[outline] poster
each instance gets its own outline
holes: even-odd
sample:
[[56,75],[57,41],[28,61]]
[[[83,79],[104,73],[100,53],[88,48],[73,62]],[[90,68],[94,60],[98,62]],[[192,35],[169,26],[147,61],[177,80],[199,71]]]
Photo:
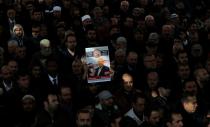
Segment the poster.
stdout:
[[88,70],[87,77],[88,83],[104,82],[109,81],[111,80],[110,69],[110,62],[108,46],[104,46],[102,47],[93,47],[87,48],[85,49],[86,55],[86,62]]

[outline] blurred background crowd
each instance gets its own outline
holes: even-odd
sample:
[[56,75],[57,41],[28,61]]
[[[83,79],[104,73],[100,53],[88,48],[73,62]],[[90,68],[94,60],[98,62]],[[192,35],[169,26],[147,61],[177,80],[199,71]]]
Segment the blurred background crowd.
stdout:
[[[210,0],[0,0],[0,123],[2,127],[210,127],[210,75]],[[112,79],[108,82],[92,83],[87,83],[87,75],[88,71],[85,56],[85,48],[100,46],[108,46],[111,65],[110,71]]]

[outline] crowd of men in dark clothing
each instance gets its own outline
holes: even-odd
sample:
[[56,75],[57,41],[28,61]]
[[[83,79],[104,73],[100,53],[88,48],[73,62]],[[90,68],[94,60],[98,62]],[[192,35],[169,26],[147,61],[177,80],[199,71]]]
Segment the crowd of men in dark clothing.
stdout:
[[[5,127],[210,127],[210,98],[209,94],[210,86],[210,0],[0,0],[0,126]],[[99,47],[102,46],[108,46],[111,67],[107,70],[111,76],[111,81],[95,83],[87,83],[88,66],[85,57],[85,48],[92,47]]]

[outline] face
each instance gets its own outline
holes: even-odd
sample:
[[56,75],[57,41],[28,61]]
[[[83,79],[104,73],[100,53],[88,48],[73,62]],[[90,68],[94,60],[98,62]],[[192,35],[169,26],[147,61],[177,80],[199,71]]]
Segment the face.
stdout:
[[145,107],[145,100],[146,99],[142,98],[139,97],[136,101],[136,103],[133,103],[133,107],[136,112],[141,113],[144,111]]
[[17,37],[21,37],[23,34],[23,29],[21,27],[17,27],[14,31],[14,33]]
[[32,27],[32,37],[37,38],[40,34],[40,27]]
[[150,56],[145,56],[144,59],[144,66],[148,69],[153,69],[157,67],[157,63],[156,59],[154,55],[148,55]]
[[48,73],[51,74],[56,74],[58,69],[58,66],[56,61],[49,61],[46,66],[47,70]]
[[199,69],[198,72],[197,79],[202,82],[206,82],[209,81],[209,75],[206,69]]
[[[174,42],[173,46],[172,51],[174,55],[179,51],[184,50],[184,48],[181,42],[180,41],[180,40],[176,39],[175,41],[174,39]],[[179,42],[176,41],[178,40]]]
[[52,52],[51,46],[50,45],[48,46],[41,46],[41,47],[40,51],[43,56],[49,56]]
[[111,98],[105,99],[102,100],[102,104],[108,107],[114,106],[113,105],[113,103],[114,101],[112,97]]
[[149,118],[149,123],[153,126],[158,126],[158,125],[160,121],[160,112],[158,111],[152,111]]
[[77,45],[76,38],[75,36],[69,36],[67,39],[66,44],[67,48],[71,50],[75,49],[76,45]]
[[88,30],[87,34],[87,38],[91,41],[95,41],[96,39],[96,31],[94,30]]
[[24,88],[28,88],[30,84],[30,77],[27,75],[23,76],[19,76],[19,77],[17,81],[19,87]]
[[197,92],[197,86],[195,82],[196,81],[189,81],[185,83],[185,86],[184,91],[185,91],[196,94]]
[[132,76],[128,74],[124,74],[122,77],[123,81],[123,88],[127,91],[131,91],[133,88],[133,77]]
[[67,104],[71,102],[72,98],[72,93],[70,88],[66,87],[62,88],[61,89],[61,97],[64,103],[68,103]]
[[79,112],[78,117],[76,122],[78,127],[85,127],[83,126],[90,127],[91,125],[91,117],[90,113],[80,113]]
[[191,97],[192,96],[188,97],[188,100],[187,101],[183,103],[184,108],[186,112],[190,113],[190,114],[195,112],[197,108],[198,104],[197,106],[197,100],[195,96]]
[[157,87],[158,83],[158,74],[156,72],[152,72],[148,74],[147,79],[147,83],[149,87],[149,88],[154,89]]
[[10,61],[8,64],[8,66],[10,70],[10,72],[14,73],[13,74],[17,72],[18,70],[18,65],[16,61]]
[[183,64],[187,64],[188,62],[188,58],[187,53],[180,53],[178,56],[178,61]]
[[127,17],[125,23],[123,24],[127,27],[132,28],[134,24],[133,25],[133,21],[134,23],[133,18]]
[[16,15],[16,11],[13,9],[9,9],[7,12],[7,17],[11,19],[14,19]]
[[40,77],[41,71],[41,67],[39,66],[34,66],[32,69],[32,75],[35,77]]
[[172,27],[169,25],[164,25],[162,28],[162,36],[166,38],[172,37],[171,36],[173,32],[172,31]]
[[41,21],[42,17],[42,12],[34,12],[32,15],[32,19],[36,21]]
[[23,110],[27,112],[33,111],[35,107],[35,103],[34,100],[30,99],[26,99],[22,101]]
[[12,74],[8,66],[6,67],[7,66],[3,66],[1,69],[1,77],[5,80],[10,80],[12,78]]
[[93,55],[95,58],[99,58],[101,55],[101,51],[100,51],[96,49],[96,50],[93,51]]
[[16,50],[16,54],[17,58],[22,59],[24,59],[26,56],[26,47],[18,47]]
[[188,65],[180,65],[178,68],[178,73],[179,77],[181,77],[183,79],[187,79],[190,75],[190,69]]
[[96,0],[96,5],[99,6],[103,6],[104,4],[104,0]]
[[49,96],[48,94],[48,103],[47,101],[46,105],[50,111],[54,111],[57,110],[57,109],[59,105],[58,97],[55,95],[50,94]]
[[168,127],[183,127],[183,120],[182,122],[183,118],[181,114],[172,114],[171,118],[172,116],[172,122],[168,125],[171,125]]
[[103,66],[105,61],[103,60],[105,59],[100,59],[99,57],[98,62],[98,66],[101,67]]
[[129,55],[127,57],[127,63],[132,66],[136,66],[138,62],[138,55],[135,53],[129,53]]
[[122,1],[120,6],[121,10],[126,11],[129,9],[129,5],[128,1]]
[[79,61],[74,61],[72,64],[72,70],[74,74],[81,74],[83,69],[82,63]]
[[123,64],[124,63],[126,58],[126,54],[124,52],[120,52],[115,54],[115,59],[118,64]]

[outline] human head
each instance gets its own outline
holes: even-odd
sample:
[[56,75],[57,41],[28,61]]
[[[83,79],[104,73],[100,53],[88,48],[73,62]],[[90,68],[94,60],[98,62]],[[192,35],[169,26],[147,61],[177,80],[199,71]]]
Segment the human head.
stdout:
[[188,64],[188,60],[189,61],[187,52],[183,50],[179,51],[178,51],[176,56],[177,62],[177,63],[184,64]]
[[39,37],[40,35],[41,27],[38,25],[32,25],[32,37],[35,38]]
[[90,111],[86,109],[80,109],[77,113],[76,117],[76,121],[77,127],[91,127],[92,121],[92,119]]
[[101,51],[98,49],[94,49],[93,53],[93,57],[98,58],[101,56]]
[[127,55],[126,61],[128,65],[132,67],[136,67],[138,63],[138,54],[136,52],[132,51],[130,51]]
[[196,81],[192,79],[188,79],[190,80],[186,80],[183,85],[183,90],[184,92],[188,92],[193,94],[196,95],[197,93],[198,88],[197,87]]
[[8,64],[7,64],[9,68],[12,75],[15,75],[18,71],[19,67],[18,64],[19,63],[15,60],[12,59],[8,61]]
[[51,45],[50,41],[47,39],[42,39],[40,42],[40,51],[43,56],[47,56],[51,55],[52,52]]
[[73,34],[68,34],[67,33],[66,38],[65,44],[67,48],[73,51],[74,51],[77,45],[77,40],[75,35]]
[[149,26],[150,27],[155,25],[155,19],[152,15],[148,15],[146,16],[145,17],[145,22],[146,26]]
[[132,98],[132,106],[134,110],[138,115],[142,115],[145,110],[146,99],[144,94],[139,92],[138,92],[134,93],[134,94]]
[[23,96],[21,102],[22,100],[22,107],[24,111],[29,112],[35,111],[34,110],[36,105],[36,101],[34,96],[28,94],[28,95]]
[[75,59],[72,63],[72,70],[73,74],[79,75],[83,73],[83,65],[81,60],[77,59]]
[[149,88],[152,89],[152,90],[157,88],[159,80],[159,76],[157,72],[153,71],[151,73],[150,71],[147,75],[147,83]]
[[181,113],[176,111],[171,111],[169,114],[167,119],[166,122],[167,127],[183,127],[183,118]]
[[120,9],[125,12],[128,11],[129,7],[129,2],[125,0],[122,0],[120,4]]
[[98,59],[98,66],[100,67],[104,66],[105,61],[104,58],[100,57]]
[[197,103],[197,99],[196,96],[191,93],[184,93],[182,99],[181,98],[182,105],[184,109],[187,113],[191,114],[195,113],[196,110],[198,105]]
[[19,88],[24,89],[28,89],[30,86],[30,77],[29,73],[24,70],[20,70],[17,75],[17,83]]
[[121,36],[117,38],[116,41],[116,47],[114,48],[119,49],[125,49],[126,51],[127,43],[127,39],[125,37]]
[[99,92],[98,97],[101,105],[102,104],[104,106],[108,107],[113,106],[113,96],[111,92],[107,90],[102,90],[104,91]]
[[45,110],[51,113],[53,113],[58,109],[59,105],[59,103],[57,94],[53,93],[48,93],[48,94],[44,101],[44,106]]
[[133,79],[132,75],[128,74],[129,73],[124,73],[122,76],[122,82],[124,90],[130,92],[133,88]]
[[15,24],[13,28],[13,33],[15,37],[23,37],[24,35],[24,30],[22,26],[23,25],[17,24]]
[[143,58],[143,63],[146,69],[156,69],[157,67],[157,60],[155,55],[151,54],[145,54],[145,56]]
[[7,66],[9,65],[5,65],[1,67],[1,73],[0,74],[2,75],[0,75],[3,80],[11,80],[13,75],[12,75],[9,67]]
[[156,108],[151,108],[149,111],[148,115],[148,119],[149,123],[152,127],[158,127],[160,123],[161,115],[160,109]]
[[91,15],[85,15],[81,17],[81,20],[84,27],[85,27],[92,24],[92,20],[90,16]]
[[188,64],[178,64],[178,68],[177,72],[178,76],[182,79],[188,79],[190,76],[191,72],[190,68]]
[[197,68],[196,70],[195,68],[194,75],[194,76],[197,82],[202,84],[205,85],[209,82],[209,74],[207,70],[205,69],[207,68]]
[[53,16],[56,18],[60,18],[62,13],[61,10],[63,9],[59,6],[54,6],[53,9]]
[[70,104],[72,101],[72,92],[71,87],[67,86],[61,86],[60,91],[60,96],[62,104]]
[[115,62],[118,64],[124,64],[124,63],[126,59],[126,51],[122,49],[119,49],[115,51]]
[[7,49],[9,54],[11,55],[15,53],[18,46],[18,42],[15,40],[9,40],[7,44]]
[[52,76],[56,76],[58,72],[59,68],[58,70],[58,64],[57,59],[53,57],[49,57],[46,61],[45,63],[47,72],[49,74]]

